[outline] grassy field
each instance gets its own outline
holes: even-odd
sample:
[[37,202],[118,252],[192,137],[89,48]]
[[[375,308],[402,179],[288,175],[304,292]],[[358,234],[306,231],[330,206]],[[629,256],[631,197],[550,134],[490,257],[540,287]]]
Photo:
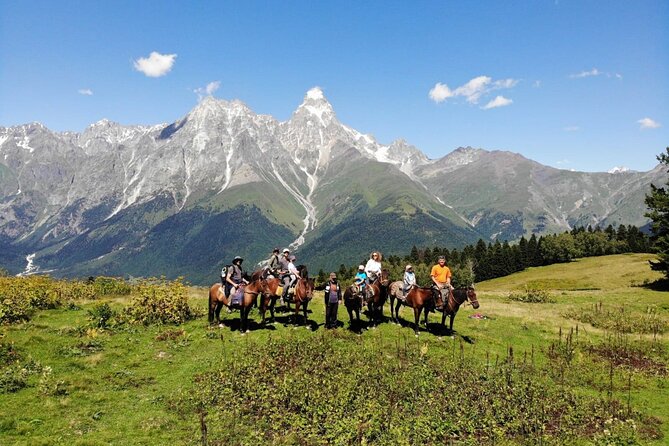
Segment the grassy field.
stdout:
[[[481,308],[461,307],[451,334],[439,328],[440,316],[431,315],[428,331],[413,337],[411,310],[402,309],[403,325],[385,323],[375,330],[348,330],[348,318],[340,308],[339,319],[347,322],[337,330],[323,330],[324,313],[321,293],[310,305],[309,329],[292,327],[285,312],[278,313],[277,324],[261,327],[257,310],[252,311],[251,333],[242,336],[238,331],[238,313],[224,314],[224,327],[208,327],[205,314],[207,289],[188,288],[189,303],[200,316],[180,325],[139,325],[126,323],[99,329],[90,314],[106,302],[117,314],[132,304],[129,296],[77,301],[55,309],[37,311],[28,322],[1,326],[0,444],[156,445],[171,444],[489,444],[667,444],[669,437],[668,343],[669,295],[649,285],[661,277],[648,268],[649,255],[634,254],[582,259],[571,263],[533,269],[476,285]],[[544,303],[529,303],[508,298],[514,296],[540,296]]]

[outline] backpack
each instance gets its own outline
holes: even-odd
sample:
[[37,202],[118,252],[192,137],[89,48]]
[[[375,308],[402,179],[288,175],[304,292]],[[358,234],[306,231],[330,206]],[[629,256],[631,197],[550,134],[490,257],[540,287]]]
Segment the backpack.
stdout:
[[224,265],[221,271],[221,276],[224,280],[226,277],[228,272],[232,267],[232,265]]

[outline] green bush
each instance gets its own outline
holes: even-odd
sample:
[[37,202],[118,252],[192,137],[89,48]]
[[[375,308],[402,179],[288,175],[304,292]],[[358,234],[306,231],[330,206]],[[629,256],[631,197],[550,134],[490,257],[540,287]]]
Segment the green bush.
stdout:
[[32,276],[28,277],[0,277],[0,323],[14,323],[29,320],[35,310],[40,310],[58,308],[74,300],[91,299],[95,296],[93,286],[80,281],[69,281],[53,279],[47,276]]
[[524,291],[513,292],[509,294],[508,299],[515,301],[529,303],[553,303],[556,301],[547,290],[538,288],[530,287],[526,287]]
[[125,308],[124,314],[129,322],[147,325],[152,324],[181,324],[196,317],[195,313],[188,304],[187,289],[180,278],[174,281],[156,280],[143,282],[137,286],[136,294],[129,306]]
[[89,283],[92,284],[96,296],[121,295],[130,295],[134,287],[121,278],[99,276],[94,278],[89,278]]
[[111,307],[108,303],[101,303],[96,305],[88,311],[88,315],[90,320],[93,327],[98,328],[107,328],[110,324],[116,315],[116,313]]

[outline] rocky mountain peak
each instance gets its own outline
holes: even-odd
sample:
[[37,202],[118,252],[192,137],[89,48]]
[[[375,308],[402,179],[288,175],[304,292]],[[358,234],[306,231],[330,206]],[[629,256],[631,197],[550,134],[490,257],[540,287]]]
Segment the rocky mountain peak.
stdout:
[[324,95],[320,87],[314,87],[306,93],[303,101],[294,113],[291,120],[303,120],[314,123],[323,127],[326,127],[332,123],[337,122],[335,113],[333,108]]

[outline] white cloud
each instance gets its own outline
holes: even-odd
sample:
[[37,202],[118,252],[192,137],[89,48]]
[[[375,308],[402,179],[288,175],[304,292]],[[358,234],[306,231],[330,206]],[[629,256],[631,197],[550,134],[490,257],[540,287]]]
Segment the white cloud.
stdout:
[[487,87],[490,83],[492,79],[487,76],[479,76],[472,79],[462,86],[458,87],[453,93],[457,96],[464,96],[468,102],[473,103],[477,103],[481,95],[485,92]]
[[653,129],[661,127],[661,124],[650,118],[646,117],[642,119],[641,119],[636,122],[640,124],[640,129]]
[[154,51],[150,54],[148,58],[140,58],[135,61],[134,64],[135,69],[143,73],[149,77],[159,77],[163,76],[169,72],[174,64],[177,54],[166,54],[164,55]]
[[535,82],[534,80],[533,87],[536,88],[540,88],[542,83],[542,81],[540,80],[536,80]]
[[[439,82],[429,91],[429,97],[434,101],[438,103],[445,101],[447,99],[455,97],[464,97],[466,101],[472,104],[477,104],[481,97],[486,95],[492,91],[500,89],[506,89],[514,87],[519,81],[511,78],[493,81],[491,77],[487,76],[478,76],[468,81],[467,83],[452,90],[445,84]],[[502,105],[507,105],[512,102],[509,102]]]
[[200,87],[192,91],[197,94],[200,99],[206,95],[206,96],[210,96],[211,95],[220,88],[220,81],[213,81],[209,83],[204,87]]
[[578,126],[567,126],[566,128],[565,126],[563,130],[567,132],[575,132],[580,130],[580,127]]
[[453,93],[446,84],[438,83],[429,91],[429,96],[434,102],[439,103],[453,96]]
[[91,96],[93,95],[93,91],[90,89],[80,89],[79,88],[78,93],[82,95]]
[[604,74],[597,69],[598,68],[593,68],[592,70],[588,71],[583,71],[577,74],[572,74],[568,76],[571,78],[581,78],[597,76]]
[[500,95],[497,95],[493,100],[489,101],[486,105],[481,108],[485,110],[506,106],[507,106],[513,103],[513,101]]

